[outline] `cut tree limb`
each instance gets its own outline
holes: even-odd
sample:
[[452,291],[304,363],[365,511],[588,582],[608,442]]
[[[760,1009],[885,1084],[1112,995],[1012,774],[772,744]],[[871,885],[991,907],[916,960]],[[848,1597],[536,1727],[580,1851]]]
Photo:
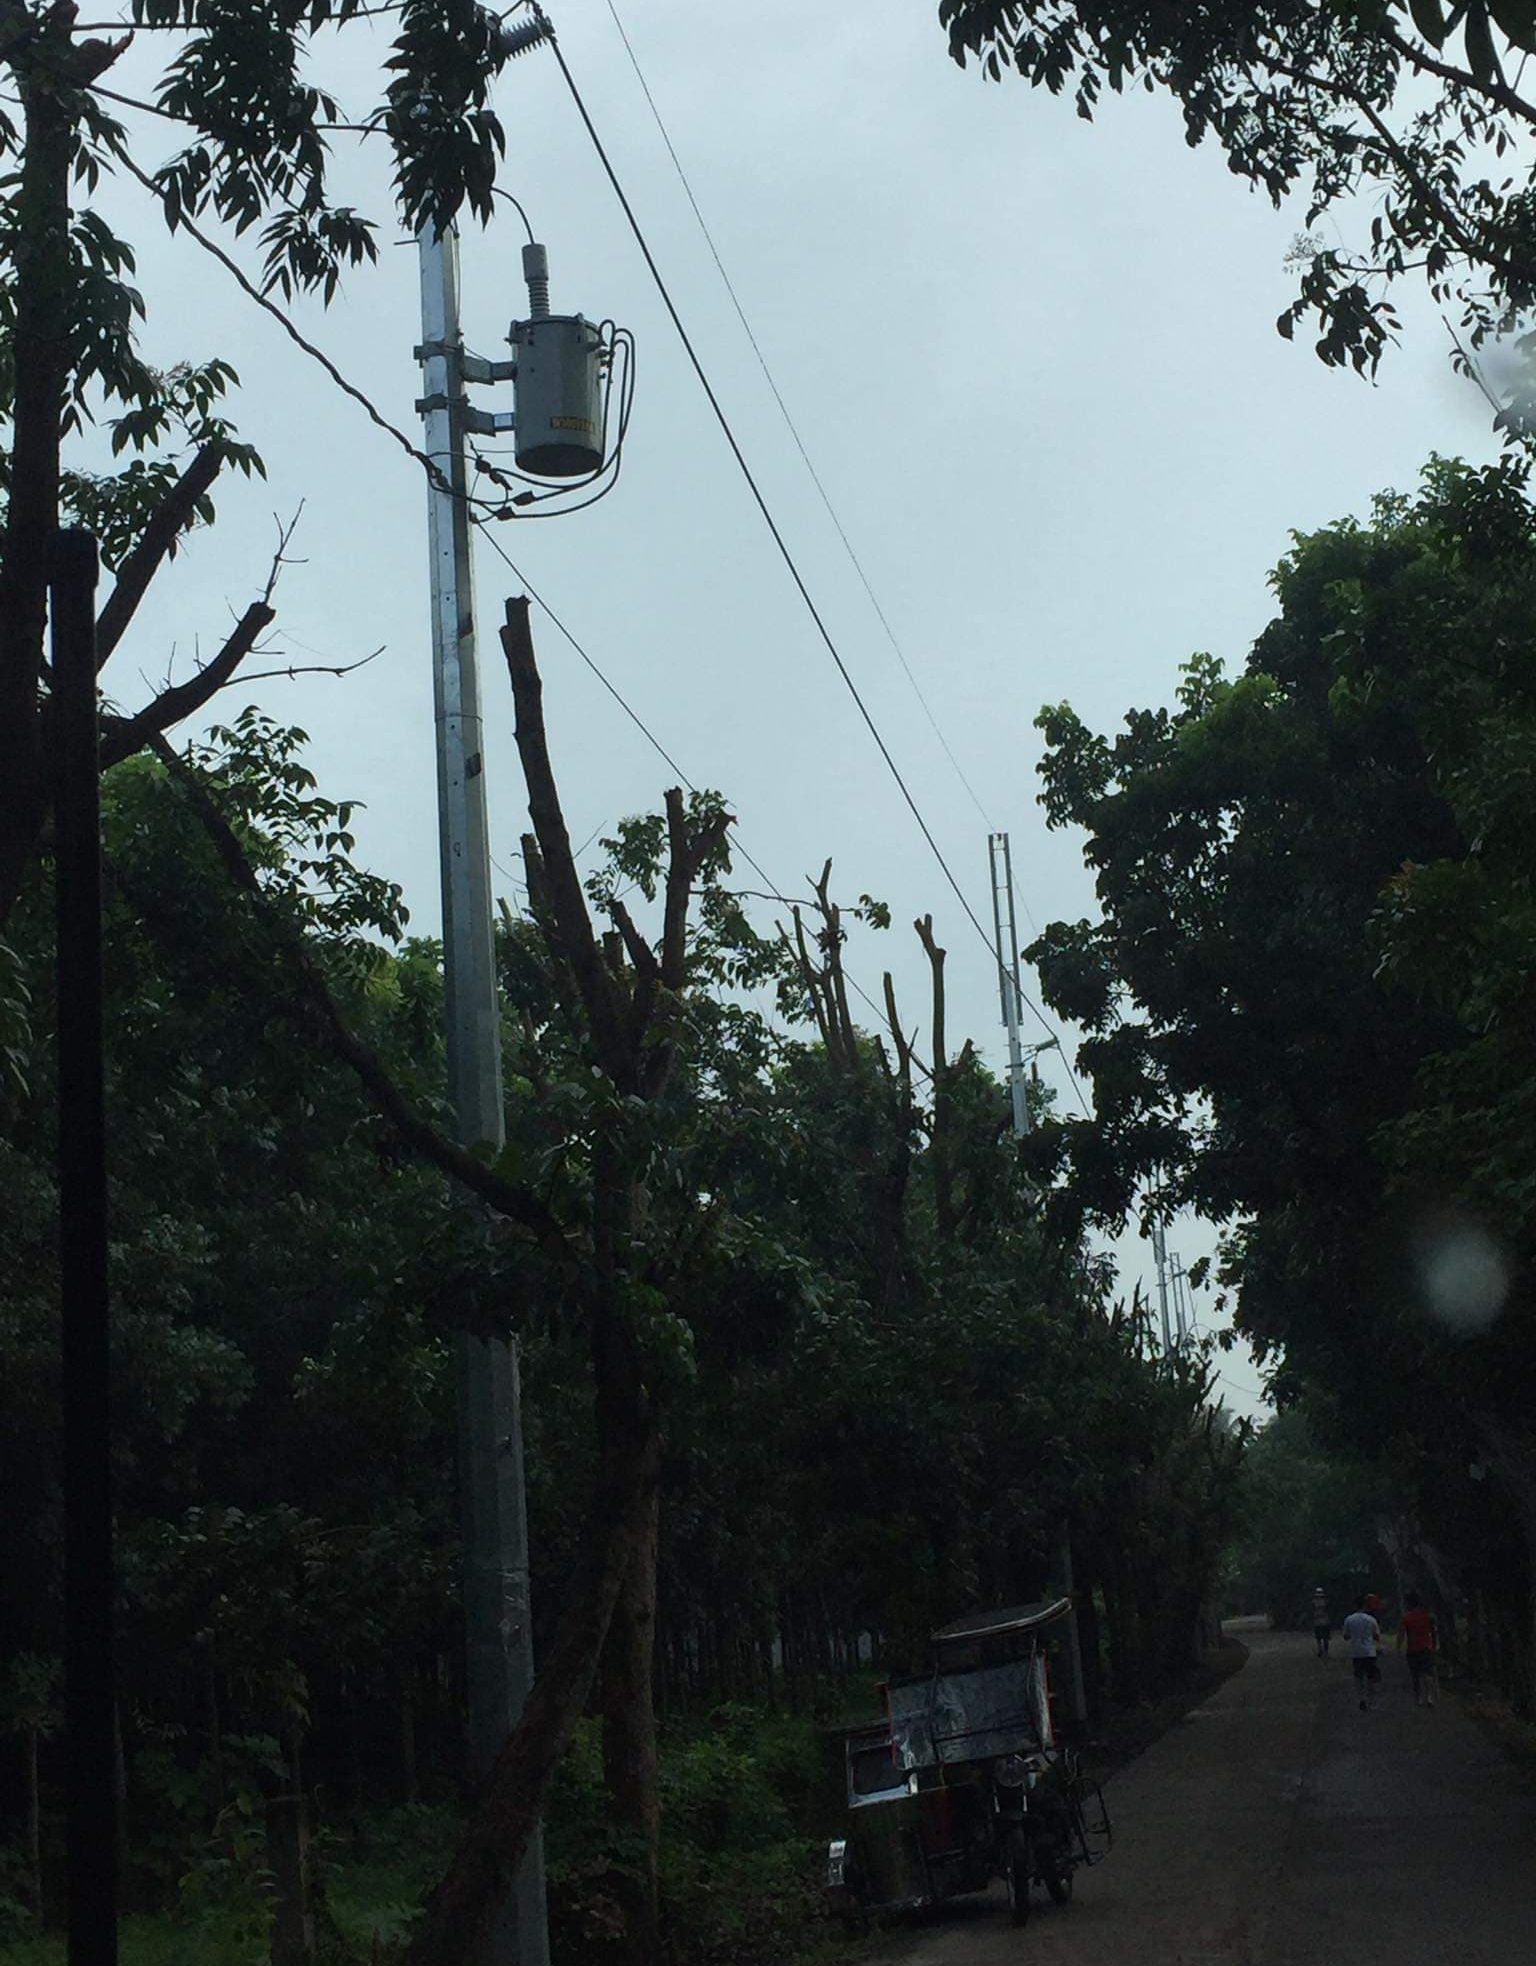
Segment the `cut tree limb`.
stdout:
[[516,739],[528,794],[529,811],[540,851],[550,918],[559,943],[556,955],[569,966],[587,1015],[599,1065],[615,1084],[628,1091],[629,1044],[615,980],[605,964],[588,913],[550,760],[542,704],[542,690],[529,627],[527,597],[508,598],[500,637],[512,684],[516,716]]
[[98,666],[104,665],[116,648],[160,566],[173,553],[182,534],[193,524],[199,504],[209,491],[223,463],[223,454],[217,445],[205,444],[196,452],[189,465],[165,497],[120,566],[112,592],[100,612],[97,625]]

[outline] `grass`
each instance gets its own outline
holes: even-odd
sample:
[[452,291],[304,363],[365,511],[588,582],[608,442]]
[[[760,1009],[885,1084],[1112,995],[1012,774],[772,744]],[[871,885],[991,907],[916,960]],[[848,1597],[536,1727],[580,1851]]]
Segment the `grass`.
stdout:
[[[252,1936],[247,1921],[239,1915],[213,1916],[186,1923],[161,1917],[129,1916],[119,1926],[119,1966],[266,1966],[267,1948],[264,1939]],[[51,1936],[0,1943],[0,1962],[5,1966],[65,1966],[66,1946],[62,1936]]]

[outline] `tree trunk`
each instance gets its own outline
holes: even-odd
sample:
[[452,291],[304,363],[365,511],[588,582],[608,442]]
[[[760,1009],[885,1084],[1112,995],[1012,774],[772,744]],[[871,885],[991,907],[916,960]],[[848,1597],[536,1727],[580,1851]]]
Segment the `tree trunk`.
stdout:
[[406,1955],[406,1966],[465,1966],[498,1904],[505,1896],[542,1811],[549,1783],[585,1705],[621,1586],[636,1550],[651,1530],[648,1496],[657,1479],[656,1442],[631,1436],[602,1438],[598,1483],[582,1540],[576,1576],[552,1646],[526,1702],[517,1728],[500,1754],[444,1878],[433,1893]]
[[408,1675],[402,1687],[400,1715],[401,1763],[406,1800],[413,1803],[419,1799],[420,1791],[416,1728],[415,1694],[412,1679]]
[[316,1923],[312,1889],[310,1839],[296,1729],[286,1734],[285,1774],[265,1798],[264,1826],[272,1895],[272,1921],[270,1935],[270,1966],[308,1966],[316,1951]]
[[264,1810],[268,1866],[272,1877],[273,1911],[270,1940],[270,1966],[307,1966],[315,1954],[315,1925],[309,1890],[309,1838],[303,1794],[290,1785],[283,1792],[268,1797]]
[[1526,1575],[1523,1590],[1511,1594],[1510,1657],[1506,1689],[1516,1710],[1525,1718],[1536,1712],[1536,1442],[1530,1435],[1518,1434],[1500,1422],[1483,1419],[1482,1432],[1493,1448],[1497,1469],[1513,1506],[1524,1546]]
[[215,1654],[211,1642],[205,1651],[205,1687],[212,1801],[212,1815],[216,1819],[224,1804],[227,1788],[223,1754],[222,1727]]
[[129,1862],[129,1827],[127,1817],[127,1771],[122,1722],[121,1701],[113,1700],[113,1774],[115,1807],[115,1828],[118,1877],[127,1877]]
[[1077,1592],[1077,1611],[1084,1690],[1090,1725],[1096,1724],[1103,1707],[1103,1680],[1100,1617],[1092,1574],[1083,1574],[1079,1576]]
[[[59,518],[60,448],[65,395],[72,361],[69,175],[74,146],[73,92],[47,73],[18,71],[24,113],[25,135],[16,204],[12,438],[8,509],[0,568],[0,785],[4,790],[0,821],[0,925],[16,900],[43,823],[48,797],[38,701],[50,553]],[[37,54],[68,59],[68,27],[61,34],[40,29]]]
[[604,1773],[612,1821],[635,1836],[641,1853],[641,1870],[633,1890],[625,1893],[629,1939],[628,1954],[635,1966],[652,1966],[659,1952],[658,1864],[660,1817],[653,1681],[659,1498],[653,1486],[629,1568],[625,1574],[607,1636],[602,1661],[601,1695]]
[[26,1729],[25,1742],[27,1785],[26,1849],[32,1913],[41,1931],[44,1910],[41,1847],[41,1823],[39,1769],[39,1730],[35,1725]]

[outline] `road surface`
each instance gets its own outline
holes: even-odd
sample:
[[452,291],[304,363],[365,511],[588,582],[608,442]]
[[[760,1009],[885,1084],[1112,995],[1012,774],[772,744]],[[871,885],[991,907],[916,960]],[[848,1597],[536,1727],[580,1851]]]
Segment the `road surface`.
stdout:
[[1075,1903],[1058,1910],[1037,1893],[1026,1929],[1012,1929],[1002,1898],[954,1902],[913,1927],[889,1931],[858,1966],[1323,1966],[1370,1959],[1391,1966],[1507,1966],[1536,1961],[1536,1783],[1444,1695],[1434,1710],[1414,1708],[1402,1660],[1386,1657],[1380,1705],[1360,1713],[1345,1660],[1316,1661],[1310,1637],[1258,1630],[1242,1633],[1252,1652],[1246,1666],[1108,1785],[1117,1843],[1106,1863],[1077,1875]]

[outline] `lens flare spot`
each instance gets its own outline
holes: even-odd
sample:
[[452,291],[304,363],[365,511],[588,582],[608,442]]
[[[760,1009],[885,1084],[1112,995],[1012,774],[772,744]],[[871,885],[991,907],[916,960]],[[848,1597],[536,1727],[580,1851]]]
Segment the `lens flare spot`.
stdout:
[[1419,1278],[1425,1307],[1430,1317],[1455,1336],[1474,1336],[1487,1330],[1503,1312],[1510,1285],[1510,1263],[1493,1236],[1481,1226],[1464,1222],[1440,1226],[1423,1236],[1418,1253]]

